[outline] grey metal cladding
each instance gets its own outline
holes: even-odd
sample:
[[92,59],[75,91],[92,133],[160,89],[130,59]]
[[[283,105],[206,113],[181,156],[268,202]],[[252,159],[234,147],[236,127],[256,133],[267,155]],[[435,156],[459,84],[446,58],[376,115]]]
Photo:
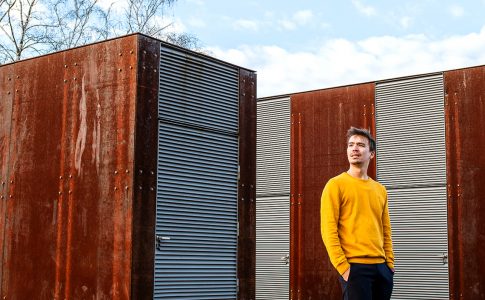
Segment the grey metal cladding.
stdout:
[[258,197],[263,196],[289,194],[290,190],[290,124],[291,120],[290,109],[290,98],[285,98],[260,101],[257,104],[257,165],[256,190]]
[[289,241],[290,219],[289,215],[290,205],[290,196],[279,196],[277,197],[257,197],[256,206],[257,213],[256,218],[256,299],[270,299],[279,300],[288,299],[289,295],[289,266],[285,264],[284,257],[289,254]]
[[192,125],[204,128],[225,131],[235,135],[238,131],[239,99],[239,72],[238,68],[213,60],[205,59],[192,54],[161,46],[160,70],[159,118],[173,122]]
[[236,136],[159,121],[159,148],[157,190],[156,236],[162,239],[155,252],[155,275],[154,298],[161,299],[236,299],[237,287],[237,200],[238,140]]
[[401,189],[388,189],[389,209],[391,217],[396,272],[394,282],[393,299],[449,299],[448,277],[447,254],[447,216],[446,187],[436,187]]
[[377,159],[378,167],[377,172],[380,182],[386,186],[401,187],[439,185],[446,183],[446,166],[444,102],[443,74],[438,74],[424,77],[401,80],[393,82],[380,83],[376,84],[376,117]]

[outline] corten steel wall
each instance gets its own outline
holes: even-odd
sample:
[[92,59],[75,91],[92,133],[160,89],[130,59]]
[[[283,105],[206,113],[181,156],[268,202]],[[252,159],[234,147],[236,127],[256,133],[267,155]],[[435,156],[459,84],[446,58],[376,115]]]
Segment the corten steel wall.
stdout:
[[136,36],[125,38],[24,61],[0,68],[2,103],[2,131],[9,141],[2,153],[7,156],[6,163],[2,163],[2,180],[6,183],[3,195],[8,197],[2,201],[3,239],[1,286],[1,296],[6,299],[91,298],[129,298],[131,277],[133,164],[137,51]]
[[238,185],[238,213],[239,225],[238,248],[237,268],[239,283],[238,299],[243,300],[255,300],[256,250],[256,156],[256,73],[241,69],[239,73],[240,79],[239,139],[239,155],[240,177]]
[[[337,272],[329,261],[320,233],[320,198],[324,186],[329,179],[347,170],[348,166],[345,137],[348,129],[352,126],[368,128],[375,133],[374,104],[374,84],[370,83],[302,93],[291,96],[291,193],[290,224],[290,299],[341,299],[341,291],[338,281]],[[369,175],[375,179],[375,159],[369,167]]]
[[447,172],[448,214],[449,249],[450,299],[485,299],[485,261],[483,257],[483,246],[485,242],[485,225],[482,220],[485,215],[484,197],[485,193],[485,138],[485,85],[485,66],[444,72],[445,100]]
[[[158,100],[160,49],[160,41],[138,34],[19,62],[0,67],[0,261],[0,296],[4,299],[78,299],[82,298],[111,299],[151,299],[153,295],[158,131]],[[255,132],[256,76],[254,72],[240,69],[240,163],[239,210],[240,228],[238,257],[239,299],[254,299],[255,223]]]

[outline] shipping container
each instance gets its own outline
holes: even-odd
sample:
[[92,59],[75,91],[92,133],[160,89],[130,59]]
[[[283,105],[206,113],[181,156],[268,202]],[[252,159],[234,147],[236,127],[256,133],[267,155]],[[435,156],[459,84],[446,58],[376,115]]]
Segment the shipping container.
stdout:
[[[256,279],[256,299],[268,299],[260,290],[258,277],[277,276],[280,282],[288,282],[289,299],[341,299],[341,290],[336,271],[330,263],[320,233],[320,197],[324,186],[329,179],[348,169],[344,136],[350,126],[367,128],[376,136],[377,144],[376,158],[372,161],[368,171],[370,176],[386,186],[392,225],[396,272],[392,299],[485,299],[485,267],[480,244],[485,234],[485,227],[479,222],[485,215],[485,206],[481,204],[485,186],[485,157],[479,154],[485,151],[484,131],[485,121],[485,65],[468,68],[397,78],[258,99],[258,133],[263,130],[268,138],[274,133],[278,140],[290,139],[290,154],[284,158],[290,167],[290,181],[285,180],[287,171],[274,166],[271,173],[276,182],[271,183],[281,191],[289,190],[288,199],[271,198],[260,210],[260,202],[257,207],[257,228],[264,227],[272,233],[290,229],[289,246],[280,242],[279,249],[289,248],[289,273],[284,270],[268,269],[259,260],[260,254],[257,250]],[[257,181],[259,202],[259,185],[268,181],[267,176],[260,174],[276,161],[282,156],[267,147],[258,135]],[[289,213],[289,224],[258,222],[273,217],[268,208],[276,206],[290,208],[278,214]],[[291,122],[278,108],[278,99],[285,99],[290,107]],[[264,122],[275,119],[273,127]],[[278,295],[277,299],[288,299],[286,295]],[[262,248],[258,238],[256,249]],[[290,122],[290,129],[281,129]],[[271,236],[263,241],[268,245]]]
[[1,251],[0,296],[6,299],[255,299],[256,101],[256,75],[253,71],[140,34],[123,37],[0,66],[0,247]]

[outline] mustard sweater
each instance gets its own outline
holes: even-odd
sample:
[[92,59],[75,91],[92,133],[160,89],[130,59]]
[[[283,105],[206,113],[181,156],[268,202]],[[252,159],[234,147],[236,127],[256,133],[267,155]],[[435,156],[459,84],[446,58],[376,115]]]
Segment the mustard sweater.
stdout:
[[394,257],[391,236],[391,228],[388,208],[387,193],[385,187],[370,178],[365,180],[355,178],[345,172],[328,181],[323,191],[321,199],[321,234],[332,264],[341,275],[350,267],[350,263],[374,264],[386,262],[389,267],[394,268]]

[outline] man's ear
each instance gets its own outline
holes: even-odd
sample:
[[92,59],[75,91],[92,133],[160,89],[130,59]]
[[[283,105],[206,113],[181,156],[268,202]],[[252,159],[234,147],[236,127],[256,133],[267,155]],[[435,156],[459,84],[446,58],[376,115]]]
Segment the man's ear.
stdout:
[[375,156],[375,151],[371,151],[370,155],[370,159],[373,159]]

